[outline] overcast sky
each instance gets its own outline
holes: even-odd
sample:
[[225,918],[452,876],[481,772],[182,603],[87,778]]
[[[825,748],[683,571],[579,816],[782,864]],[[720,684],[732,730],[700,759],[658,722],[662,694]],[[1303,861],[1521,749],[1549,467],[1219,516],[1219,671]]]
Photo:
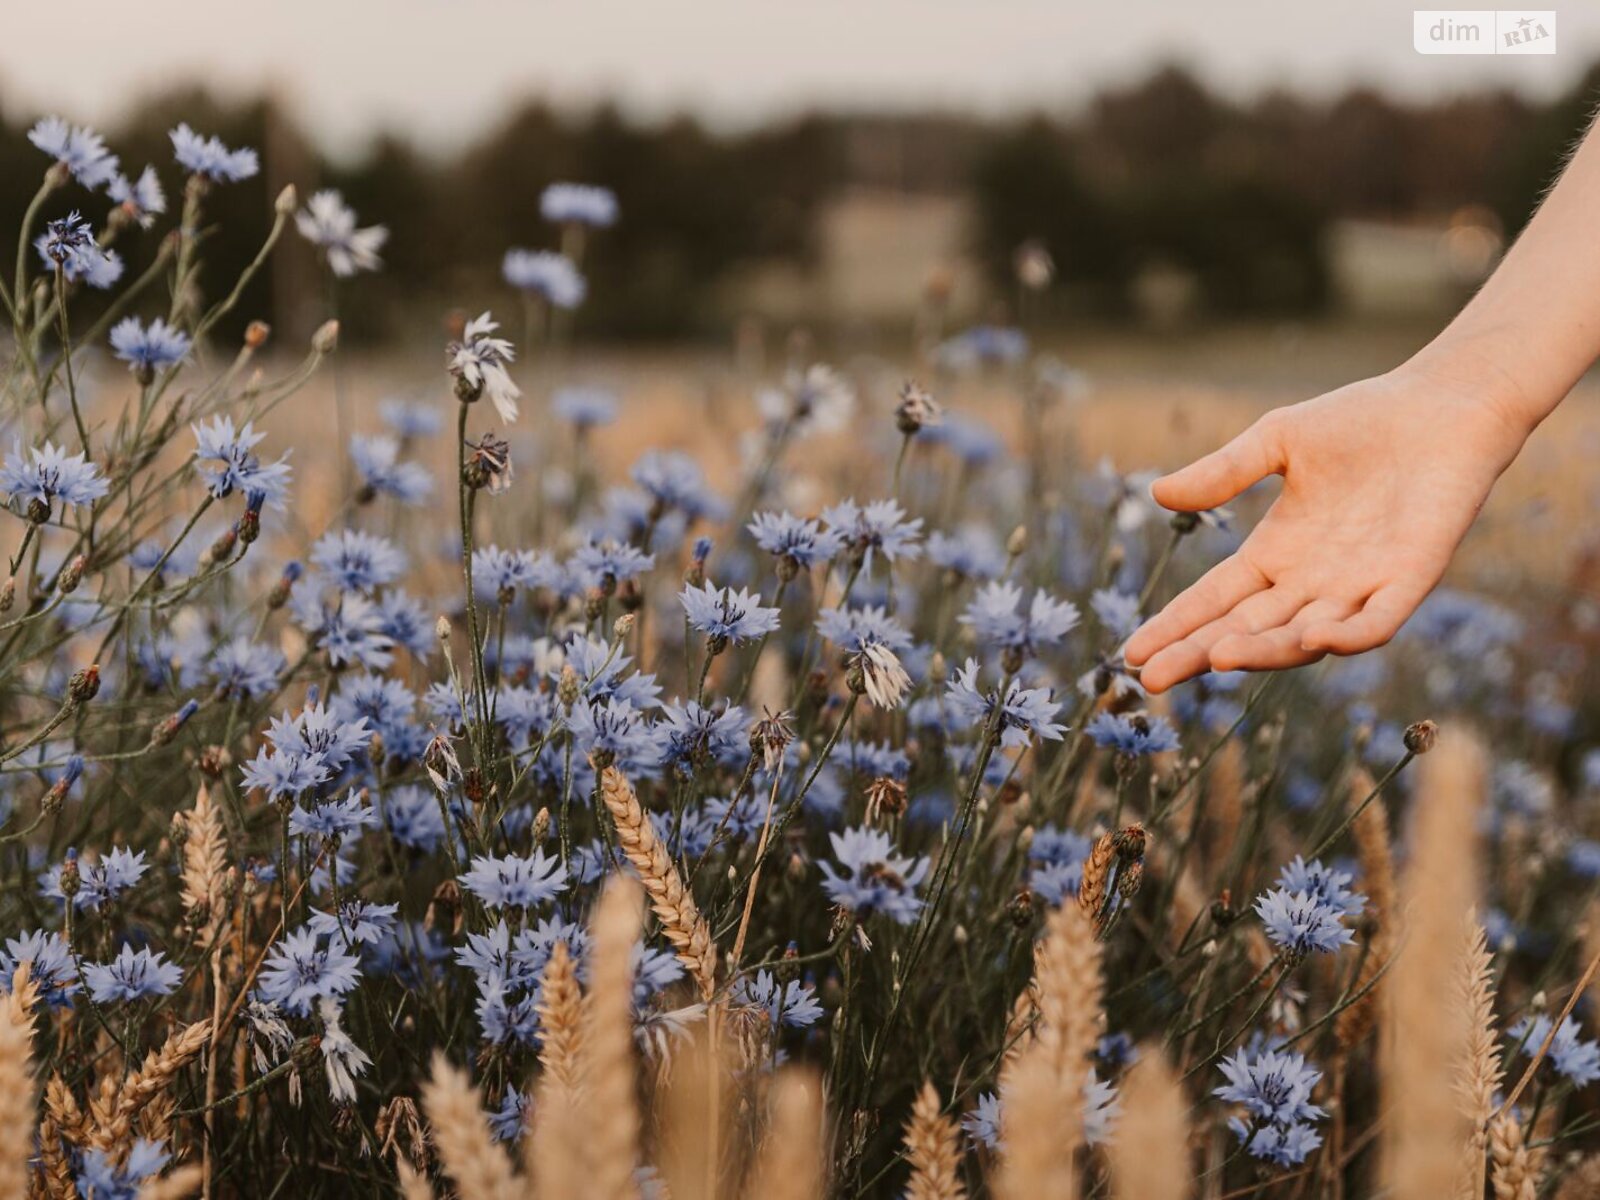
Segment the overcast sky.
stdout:
[[1412,50],[1412,5],[1377,0],[760,0],[78,0],[69,7],[29,0],[5,0],[0,23],[0,99],[12,110],[58,110],[74,119],[110,123],[129,96],[191,78],[235,94],[276,87],[333,149],[355,149],[378,127],[400,128],[434,149],[481,130],[518,97],[539,95],[574,104],[611,96],[636,113],[690,110],[722,125],[737,125],[806,106],[899,107],[937,105],[987,113],[1040,105],[1067,105],[1102,84],[1132,78],[1162,59],[1179,58],[1215,84],[1246,95],[1277,84],[1321,94],[1361,81],[1415,97],[1500,83],[1542,96],[1563,89],[1600,53],[1600,4],[1558,7],[1559,52],[1554,56],[1423,57]]

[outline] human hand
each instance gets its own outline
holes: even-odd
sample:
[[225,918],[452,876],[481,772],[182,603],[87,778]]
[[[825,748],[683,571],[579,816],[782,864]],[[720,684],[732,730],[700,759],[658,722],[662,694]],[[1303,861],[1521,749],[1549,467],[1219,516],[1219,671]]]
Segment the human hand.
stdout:
[[1151,485],[1155,500],[1171,510],[1197,511],[1220,506],[1271,473],[1283,476],[1282,492],[1241,546],[1136,631],[1124,649],[1148,691],[1159,692],[1207,670],[1271,670],[1303,665],[1332,654],[1352,655],[1385,644],[1438,582],[1500,473],[1513,460],[1529,431],[1510,405],[1498,403],[1473,386],[1412,366],[1268,413],[1226,446]]

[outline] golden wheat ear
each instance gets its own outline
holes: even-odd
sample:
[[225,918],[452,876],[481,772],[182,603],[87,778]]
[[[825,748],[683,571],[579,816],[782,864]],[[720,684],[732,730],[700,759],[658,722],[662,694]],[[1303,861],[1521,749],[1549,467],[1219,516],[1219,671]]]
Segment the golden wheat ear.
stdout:
[[585,1196],[597,1200],[637,1200],[639,1191],[635,1173],[639,1162],[641,1120],[637,1096],[637,1072],[633,1032],[632,951],[642,925],[642,893],[638,883],[621,875],[612,875],[606,882],[591,922],[592,943],[590,981],[582,1049],[581,1145],[585,1170]]
[[422,1086],[421,1098],[443,1170],[456,1183],[460,1200],[513,1200],[520,1195],[508,1156],[494,1143],[478,1095],[465,1072],[451,1065],[441,1052],[434,1053],[430,1080]]
[[27,1194],[30,1174],[29,1161],[33,1153],[33,1135],[37,1119],[37,1096],[32,1071],[32,1057],[34,1025],[31,1009],[38,991],[31,978],[31,963],[25,961],[17,969],[11,981],[11,991],[0,1005],[0,1196],[21,1197]]
[[824,1108],[820,1078],[806,1068],[790,1067],[779,1072],[772,1086],[768,1129],[758,1154],[753,1177],[744,1194],[746,1200],[810,1200],[828,1195],[825,1161]]
[[1193,1175],[1189,1159],[1188,1106],[1180,1083],[1158,1044],[1145,1045],[1122,1086],[1122,1112],[1109,1151],[1114,1200],[1183,1200],[1192,1194]]
[[938,1093],[930,1080],[919,1092],[906,1125],[904,1136],[905,1157],[911,1169],[904,1200],[964,1200],[966,1193],[960,1179],[961,1156],[958,1129],[954,1120],[943,1114]]
[[1463,1060],[1470,1044],[1469,1016],[1459,1003],[1440,1003],[1444,990],[1458,977],[1466,944],[1460,933],[1477,900],[1478,862],[1477,813],[1485,788],[1485,758],[1480,746],[1462,731],[1452,731],[1423,758],[1409,837],[1411,852],[1401,883],[1399,908],[1406,916],[1405,940],[1396,953],[1382,1010],[1381,1082],[1386,1120],[1382,1167],[1387,1194],[1398,1200],[1432,1200],[1454,1193],[1470,1128],[1456,1093],[1456,1080],[1448,1066]]

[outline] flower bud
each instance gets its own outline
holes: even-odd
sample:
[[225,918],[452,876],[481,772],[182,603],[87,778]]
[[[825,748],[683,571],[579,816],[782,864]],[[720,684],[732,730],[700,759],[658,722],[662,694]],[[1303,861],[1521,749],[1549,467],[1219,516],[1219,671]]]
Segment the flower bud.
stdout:
[[15,576],[10,576],[0,588],[0,613],[8,612],[14,605],[16,590],[16,581]]
[[1174,514],[1170,520],[1170,525],[1174,532],[1181,536],[1191,533],[1197,528],[1201,520],[1197,513],[1189,512],[1180,512]]
[[78,853],[75,847],[69,847],[66,852],[65,859],[60,872],[58,885],[60,890],[70,903],[81,887],[81,874],[78,861]]
[[171,742],[180,728],[195,714],[199,706],[195,700],[190,699],[178,710],[164,719],[152,733],[151,744],[155,746],[163,746]]
[[613,636],[618,642],[624,639],[632,632],[637,620],[636,614],[630,612],[618,617],[613,624]]
[[79,553],[65,567],[58,578],[57,585],[59,592],[64,595],[69,594],[76,590],[80,583],[87,565],[87,557]]
[[1007,555],[1012,558],[1020,557],[1026,549],[1028,540],[1027,529],[1024,524],[1018,524],[1007,539],[1006,546]]
[[1403,742],[1407,751],[1415,756],[1429,752],[1436,743],[1439,731],[1436,723],[1431,720],[1422,720],[1409,725],[1404,731]]
[[67,696],[73,702],[79,704],[88,702],[97,694],[100,686],[100,675],[97,663],[74,672],[69,679],[67,687]]
[[325,355],[334,351],[337,347],[340,330],[340,323],[336,320],[329,320],[317,329],[312,338],[312,347],[319,354]]
[[290,183],[279,192],[274,203],[274,210],[276,215],[286,217],[292,215],[298,203],[297,190],[294,184]]
[[270,337],[271,327],[268,323],[260,320],[252,320],[247,327],[244,338],[244,345],[252,351],[262,347]]
[[38,497],[34,497],[27,502],[26,513],[28,520],[36,525],[41,525],[49,519],[51,511],[50,503]]

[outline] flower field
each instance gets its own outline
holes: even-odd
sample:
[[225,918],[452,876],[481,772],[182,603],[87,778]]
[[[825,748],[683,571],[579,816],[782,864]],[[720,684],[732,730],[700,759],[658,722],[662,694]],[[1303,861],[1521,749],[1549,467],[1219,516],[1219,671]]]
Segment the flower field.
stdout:
[[[326,276],[307,311],[352,312],[389,244],[381,213],[355,215],[335,191],[278,197],[271,232],[244,276],[213,295],[201,289],[210,197],[260,170],[256,154],[178,125],[171,160],[133,172],[92,131],[51,118],[33,129],[41,182],[6,272],[0,622],[0,1196],[121,1197],[964,1197],[1582,1197],[1600,1194],[1600,687],[1600,568],[1592,532],[1595,419],[1572,406],[1504,484],[1451,579],[1382,651],[1279,674],[1212,673],[1152,696],[1120,654],[1138,624],[1235,545],[1271,498],[1253,489],[1231,510],[1169,514],[1148,497],[1151,477],[1238,427],[1254,401],[1169,393],[1051,352],[1034,330],[921,319],[912,346],[825,365],[803,337],[775,360],[587,357],[571,338],[587,294],[583,252],[628,214],[605,186],[556,183],[529,201],[529,246],[507,248],[501,288],[433,321],[437,344],[348,356],[332,317],[297,347],[239,310],[241,295],[286,238],[315,245]],[[1049,287],[1049,262],[1022,262],[1019,287]],[[148,270],[124,267],[134,242],[159,246]]]

